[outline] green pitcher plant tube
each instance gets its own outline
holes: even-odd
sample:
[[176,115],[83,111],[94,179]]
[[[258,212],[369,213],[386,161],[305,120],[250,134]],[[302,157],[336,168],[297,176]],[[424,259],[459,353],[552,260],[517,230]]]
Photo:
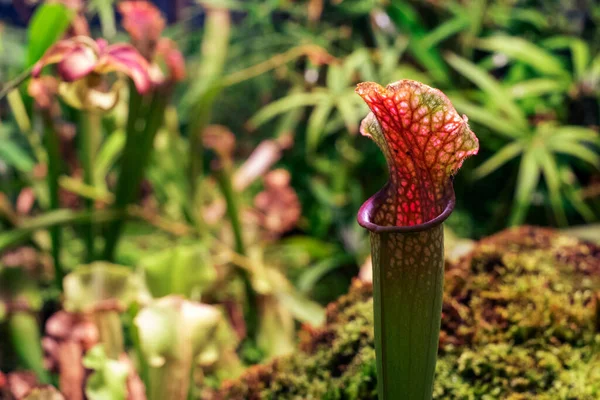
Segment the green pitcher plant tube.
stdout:
[[402,80],[383,87],[371,81],[359,84],[356,91],[372,110],[361,124],[361,133],[375,141],[385,156],[389,172],[389,182],[362,206],[358,214],[358,223],[370,232],[373,266],[375,341],[379,400],[431,399],[439,338],[442,305],[444,256],[442,223],[453,211],[455,201],[452,178],[467,157],[478,152],[478,140],[468,126],[467,118],[458,114],[446,96],[440,91],[415,81]]

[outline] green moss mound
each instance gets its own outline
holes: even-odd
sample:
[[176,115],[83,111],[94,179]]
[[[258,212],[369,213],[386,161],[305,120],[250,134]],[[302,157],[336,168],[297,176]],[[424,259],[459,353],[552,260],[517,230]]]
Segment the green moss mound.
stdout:
[[[506,231],[479,242],[471,253],[458,262],[447,266],[441,338],[434,399],[600,399],[600,247],[558,234],[550,230],[523,227]],[[251,368],[238,380],[225,382],[220,390],[205,397],[212,399],[276,399],[280,400],[313,399],[331,400],[376,399],[376,382],[371,288],[369,284],[355,282],[350,292],[328,307],[327,324],[319,329],[304,328],[298,353]]]

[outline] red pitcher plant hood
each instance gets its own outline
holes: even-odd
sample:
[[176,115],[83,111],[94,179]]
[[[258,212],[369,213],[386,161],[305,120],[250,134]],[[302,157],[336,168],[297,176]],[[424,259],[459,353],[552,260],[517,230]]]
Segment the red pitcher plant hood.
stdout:
[[466,117],[459,115],[445,95],[439,90],[411,80],[401,80],[383,87],[371,81],[358,84],[356,91],[368,105],[371,111],[361,123],[361,133],[375,141],[384,154],[389,170],[389,180],[386,186],[368,200],[359,210],[358,221],[362,226],[372,231],[420,230],[442,222],[451,212],[454,206],[454,194],[451,180],[466,158],[478,152],[478,139],[469,128]]

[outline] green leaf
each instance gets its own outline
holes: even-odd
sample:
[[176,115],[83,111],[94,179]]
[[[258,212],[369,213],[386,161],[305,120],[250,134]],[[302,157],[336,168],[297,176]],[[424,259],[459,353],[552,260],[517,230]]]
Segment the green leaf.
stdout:
[[74,15],[73,12],[63,5],[58,3],[44,3],[36,9],[29,24],[27,33],[28,39],[28,44],[27,65],[30,66],[39,60],[49,47],[59,40],[69,26]]
[[346,75],[344,69],[340,66],[335,64],[331,64],[328,68],[326,80],[326,86],[333,94],[337,94],[347,89],[348,85],[348,80],[345,75]]
[[450,99],[455,107],[460,113],[464,113],[469,119],[487,127],[494,132],[507,138],[514,139],[520,138],[527,134],[527,131],[518,126],[512,125],[510,121],[507,121],[501,117],[489,111],[484,108],[469,102],[460,97],[449,95]]
[[512,20],[516,21],[520,21],[528,23],[540,30],[543,30],[549,27],[549,20],[547,15],[539,11],[534,8],[528,8],[514,7],[511,14]]
[[192,80],[192,84],[185,93],[181,102],[181,106],[184,114],[192,113],[188,119],[193,120],[197,111],[206,108],[210,109],[216,96],[221,92],[221,82],[230,44],[231,23],[231,19],[229,11],[221,8],[209,8],[206,13],[206,20],[204,24],[204,33],[201,51],[198,55],[199,59],[198,61],[199,65],[196,69],[197,73]]
[[8,165],[13,167],[21,172],[29,173],[33,168],[35,164],[34,160],[20,147],[13,142],[8,140],[0,140],[0,160],[4,161]]
[[309,323],[316,327],[322,325],[325,320],[325,312],[322,306],[306,297],[297,291],[292,289],[287,291],[280,291],[274,294],[276,297],[287,310],[299,321]]
[[313,237],[309,236],[294,236],[282,239],[278,245],[287,251],[297,252],[303,254],[307,254],[309,257],[318,259],[322,258],[331,257],[339,251],[336,246]]
[[336,105],[337,109],[342,117],[347,130],[352,134],[358,133],[358,125],[360,120],[359,113],[357,113],[357,109],[356,104],[358,99],[353,90],[351,92],[345,95],[338,95]]
[[346,88],[352,80],[354,72],[358,70],[362,80],[373,81],[377,79],[377,74],[373,63],[373,59],[370,54],[367,48],[361,48],[352,53],[345,59],[343,67],[347,83]]
[[566,154],[587,162],[592,165],[596,167],[600,166],[600,155],[589,148],[584,144],[576,142],[566,141],[562,141],[550,140],[547,147],[557,153]]
[[316,105],[327,99],[328,94],[321,92],[313,92],[309,93],[296,93],[275,101],[264,107],[251,118],[248,123],[251,127],[255,129],[266,123],[277,116],[293,109],[303,107]]
[[115,20],[114,8],[114,4],[116,0],[90,0],[88,7],[88,11],[92,12],[96,12],[98,16],[102,30],[102,36],[108,39],[113,38],[117,32]]
[[450,65],[454,68],[466,78],[472,82],[488,95],[489,100],[506,113],[517,126],[524,128],[528,126],[527,121],[522,111],[510,98],[506,90],[490,75],[486,71],[469,61],[452,53],[448,53],[446,58]]
[[533,97],[537,97],[549,94],[561,93],[566,94],[570,82],[557,79],[545,78],[535,78],[532,79],[521,81],[509,88],[510,93],[514,99],[519,99]]
[[474,171],[474,175],[475,179],[480,179],[494,171],[520,154],[523,150],[523,145],[520,141],[516,141],[506,145],[483,163]]
[[116,162],[123,150],[125,143],[126,136],[122,130],[118,130],[109,135],[102,145],[97,154],[94,167],[95,175],[94,177],[95,185],[101,187],[105,187],[104,183],[109,172],[112,167]]
[[524,220],[530,205],[531,199],[539,181],[540,171],[537,158],[538,148],[534,147],[527,150],[522,158],[517,181],[515,195],[515,204],[510,219],[510,225],[512,226],[521,224]]
[[[586,222],[590,223],[596,221],[596,216],[593,210],[587,205],[582,197],[580,190],[573,190],[573,188],[567,186],[565,192],[565,196],[572,205],[575,210],[583,217]],[[596,237],[600,238],[600,234]]]
[[[43,383],[50,383],[50,378],[48,372],[44,367],[44,360],[39,328],[38,322],[34,313],[29,311],[13,311],[8,318],[8,324],[7,335],[10,339],[11,349],[18,358],[21,367],[32,370]],[[23,298],[17,297],[13,299],[16,303]]]
[[431,48],[435,46],[456,34],[464,30],[470,26],[470,22],[468,16],[463,14],[459,14],[453,18],[446,21],[427,34],[421,41],[421,45],[427,48]]
[[540,43],[541,46],[548,49],[553,50],[567,49],[570,48],[573,38],[572,36],[559,35],[553,36],[546,39],[541,40]]
[[504,54],[510,58],[524,63],[530,66],[537,71],[545,75],[561,76],[570,75],[564,67],[559,58],[556,57],[542,48],[522,38],[504,35],[498,35],[487,38],[478,40],[477,43],[479,48]]
[[540,151],[538,156],[549,192],[550,200],[557,222],[560,226],[564,226],[568,224],[565,212],[562,204],[562,200],[560,192],[561,181],[556,161],[548,151]]
[[94,212],[84,211],[74,211],[70,209],[62,209],[48,212],[47,212],[36,217],[24,219],[20,224],[18,228],[12,229],[6,232],[0,232],[0,250],[4,249],[26,239],[38,230],[42,230],[61,225],[72,224],[82,224],[91,222],[96,223],[103,223],[117,219],[124,219],[123,213],[112,210],[98,210]]
[[309,118],[307,127],[306,136],[307,134],[306,140],[307,150],[309,153],[315,151],[319,144],[323,135],[326,122],[333,108],[333,103],[332,99],[328,99],[321,103],[314,108]]
[[393,2],[386,7],[386,11],[391,19],[399,30],[407,34],[410,38],[408,49],[413,56],[429,73],[436,81],[444,83],[449,81],[448,69],[436,47],[428,48],[422,45],[422,40],[427,34],[428,28],[424,26],[420,19],[418,12],[411,5],[406,2]]
[[551,135],[552,141],[583,141],[592,143],[600,146],[600,134],[592,129],[579,126],[561,126],[563,127],[554,128]]
[[575,73],[575,77],[579,79],[583,78],[590,63],[590,50],[587,44],[582,40],[578,38],[573,38],[573,40],[571,43],[571,48],[573,68]]
[[354,258],[348,254],[343,253],[320,261],[306,269],[298,279],[297,284],[298,289],[303,293],[309,293],[320,280],[326,275],[332,271],[346,264],[354,261]]

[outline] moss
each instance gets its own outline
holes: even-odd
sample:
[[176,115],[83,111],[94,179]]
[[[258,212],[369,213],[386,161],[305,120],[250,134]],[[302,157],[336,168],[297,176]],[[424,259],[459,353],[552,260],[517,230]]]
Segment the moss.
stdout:
[[[506,231],[481,241],[470,254],[447,268],[440,351],[435,387],[435,399],[600,399],[600,335],[598,331],[598,291],[600,287],[600,247],[545,230],[524,227]],[[355,282],[350,292],[328,307],[326,326],[316,329],[306,327],[301,333],[300,350],[295,354],[278,359],[269,364],[251,368],[238,380],[225,382],[220,391],[207,395],[208,399],[325,399],[376,399],[375,364],[371,289],[368,284]]]

